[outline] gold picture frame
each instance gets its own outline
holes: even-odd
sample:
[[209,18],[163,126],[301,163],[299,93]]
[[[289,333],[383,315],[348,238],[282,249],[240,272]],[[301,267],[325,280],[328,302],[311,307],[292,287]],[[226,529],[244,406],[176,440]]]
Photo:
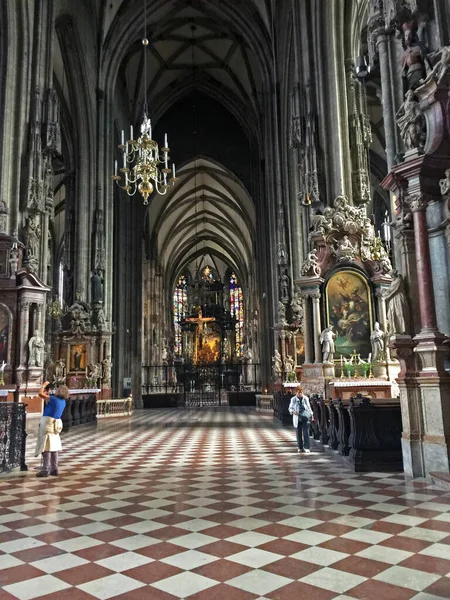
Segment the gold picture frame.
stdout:
[[85,371],[86,367],[88,363],[87,348],[87,344],[81,343],[71,344],[68,348],[68,358],[67,363],[69,366],[69,371],[74,372],[80,372]]
[[332,274],[326,283],[325,293],[326,299],[326,310],[327,326],[332,326],[336,334],[335,345],[335,357],[340,355],[348,357],[354,353],[360,354],[361,358],[366,359],[371,351],[370,336],[373,326],[372,303],[372,294],[367,279],[358,271],[351,269],[345,269]]

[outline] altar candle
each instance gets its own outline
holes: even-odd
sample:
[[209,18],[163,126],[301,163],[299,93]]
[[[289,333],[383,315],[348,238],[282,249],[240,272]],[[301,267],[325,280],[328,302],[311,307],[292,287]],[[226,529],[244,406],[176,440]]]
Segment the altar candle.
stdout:
[[372,355],[370,352],[368,358],[368,363],[372,362],[371,361]]
[[130,140],[133,140],[133,127],[131,124],[130,129]]
[[123,157],[123,167],[125,170],[126,166],[126,153],[124,150]]
[[168,137],[166,132],[165,136],[165,140],[164,145],[166,149],[168,146]]
[[115,176],[117,176],[118,164],[117,160],[115,160]]
[[122,130],[121,133],[121,145],[124,145],[124,130]]
[[173,162],[172,167],[172,175],[174,179],[175,177],[175,165]]
[[343,358],[342,353],[340,357],[341,369],[343,365]]

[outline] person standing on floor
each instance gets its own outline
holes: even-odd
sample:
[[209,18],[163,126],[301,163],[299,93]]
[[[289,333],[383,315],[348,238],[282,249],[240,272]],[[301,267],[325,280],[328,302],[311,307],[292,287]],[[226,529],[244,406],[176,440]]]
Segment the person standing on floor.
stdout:
[[310,405],[309,398],[303,394],[302,386],[300,384],[296,389],[296,394],[290,399],[289,411],[292,416],[293,414],[293,424],[296,429],[298,452],[310,453],[310,448],[309,429],[313,414]]
[[69,391],[66,385],[62,385],[56,390],[54,395],[47,393],[49,382],[47,381],[43,385],[38,395],[44,400],[45,406],[40,422],[37,437],[35,456],[39,456],[42,452],[43,462],[41,470],[37,473],[37,477],[58,476],[58,454],[62,449],[60,434],[63,428],[61,417],[66,406],[66,402],[69,398]]

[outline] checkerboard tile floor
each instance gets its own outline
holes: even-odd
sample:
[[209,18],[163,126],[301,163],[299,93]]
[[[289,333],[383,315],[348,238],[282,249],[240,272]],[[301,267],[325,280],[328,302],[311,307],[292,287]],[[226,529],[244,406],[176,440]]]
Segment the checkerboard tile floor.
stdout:
[[197,411],[158,410],[136,412],[131,419],[104,420],[95,428],[72,430],[64,436],[60,478],[36,479],[38,460],[32,457],[33,435],[29,439],[29,472],[0,475],[0,600],[32,598],[80,600],[89,598],[131,600],[289,600],[305,598],[309,600],[436,600],[450,599],[450,495],[422,480],[406,480],[402,474],[353,474],[319,452],[297,455],[293,428],[282,428],[269,417],[247,410],[205,409]]

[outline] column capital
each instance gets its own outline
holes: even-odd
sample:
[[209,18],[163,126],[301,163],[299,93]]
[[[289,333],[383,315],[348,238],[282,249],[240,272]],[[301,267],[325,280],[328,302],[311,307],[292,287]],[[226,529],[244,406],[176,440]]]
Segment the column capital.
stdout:
[[30,302],[28,301],[21,300],[20,303],[19,308],[20,306],[20,311],[21,311],[25,312],[29,310],[30,306]]
[[421,192],[409,194],[407,200],[412,212],[425,212],[427,208],[430,198],[428,195]]

